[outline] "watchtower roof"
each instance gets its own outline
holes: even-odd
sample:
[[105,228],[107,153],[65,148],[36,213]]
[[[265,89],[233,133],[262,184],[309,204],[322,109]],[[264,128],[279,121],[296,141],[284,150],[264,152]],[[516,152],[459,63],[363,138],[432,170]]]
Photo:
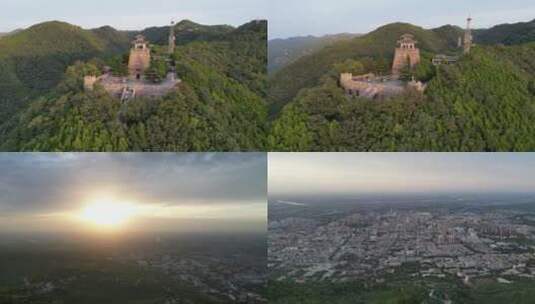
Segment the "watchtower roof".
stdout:
[[398,40],[398,44],[414,44],[418,43],[417,39],[416,41],[414,35],[410,34],[405,34],[401,36],[399,42]]
[[134,40],[132,42],[133,44],[146,43],[148,42],[146,41],[144,36],[142,35],[136,35]]

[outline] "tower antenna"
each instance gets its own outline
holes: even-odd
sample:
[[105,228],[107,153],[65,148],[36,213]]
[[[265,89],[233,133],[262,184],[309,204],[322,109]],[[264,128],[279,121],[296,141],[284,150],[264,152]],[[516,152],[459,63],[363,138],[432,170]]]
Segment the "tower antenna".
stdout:
[[464,54],[469,54],[471,50],[473,41],[473,38],[471,26],[472,18],[470,13],[467,19],[467,24],[465,32],[464,43]]
[[171,23],[169,37],[169,41],[168,52],[170,55],[174,53],[176,44],[175,42],[176,42],[175,32],[174,30],[175,24],[174,20],[171,20]]

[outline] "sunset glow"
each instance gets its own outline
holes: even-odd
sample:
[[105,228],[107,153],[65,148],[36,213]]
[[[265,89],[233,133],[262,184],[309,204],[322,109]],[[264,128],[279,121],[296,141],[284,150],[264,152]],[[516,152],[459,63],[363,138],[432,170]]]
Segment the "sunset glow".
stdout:
[[123,225],[136,214],[136,209],[135,205],[123,202],[118,202],[111,200],[104,199],[102,200],[98,200],[87,205],[80,213],[79,218],[84,221],[98,227],[107,228],[115,228]]

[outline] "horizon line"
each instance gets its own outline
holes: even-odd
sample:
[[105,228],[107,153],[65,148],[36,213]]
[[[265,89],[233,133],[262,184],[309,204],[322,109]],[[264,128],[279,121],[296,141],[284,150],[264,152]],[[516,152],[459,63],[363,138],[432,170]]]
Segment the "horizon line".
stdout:
[[[318,38],[323,38],[329,36],[333,36],[346,34],[355,35],[366,35],[371,33],[377,30],[382,27],[398,23],[407,24],[423,28],[425,30],[431,30],[439,28],[446,26],[454,26],[459,28],[464,29],[464,25],[460,25],[451,23],[444,24],[439,26],[422,26],[414,23],[403,21],[393,21],[377,26],[371,30],[362,32],[343,31],[341,32],[331,32],[323,34],[300,34],[285,36],[270,37],[268,28],[268,42],[276,40],[287,40],[297,38],[305,38],[309,37]],[[502,23],[496,23],[492,25],[484,27],[472,28],[472,30],[487,30],[498,26],[505,25],[511,25],[521,23],[528,23],[535,22],[535,18],[524,21],[514,21]]]

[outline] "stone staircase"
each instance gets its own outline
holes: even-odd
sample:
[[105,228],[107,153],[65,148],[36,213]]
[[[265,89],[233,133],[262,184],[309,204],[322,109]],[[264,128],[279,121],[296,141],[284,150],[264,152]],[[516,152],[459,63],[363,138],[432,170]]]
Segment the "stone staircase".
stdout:
[[360,92],[360,96],[372,99],[377,95],[378,95],[379,91],[377,88],[373,87],[368,87],[366,88]]
[[128,87],[124,87],[121,96],[121,101],[124,102],[125,102],[135,97],[136,93],[136,90],[132,88]]

